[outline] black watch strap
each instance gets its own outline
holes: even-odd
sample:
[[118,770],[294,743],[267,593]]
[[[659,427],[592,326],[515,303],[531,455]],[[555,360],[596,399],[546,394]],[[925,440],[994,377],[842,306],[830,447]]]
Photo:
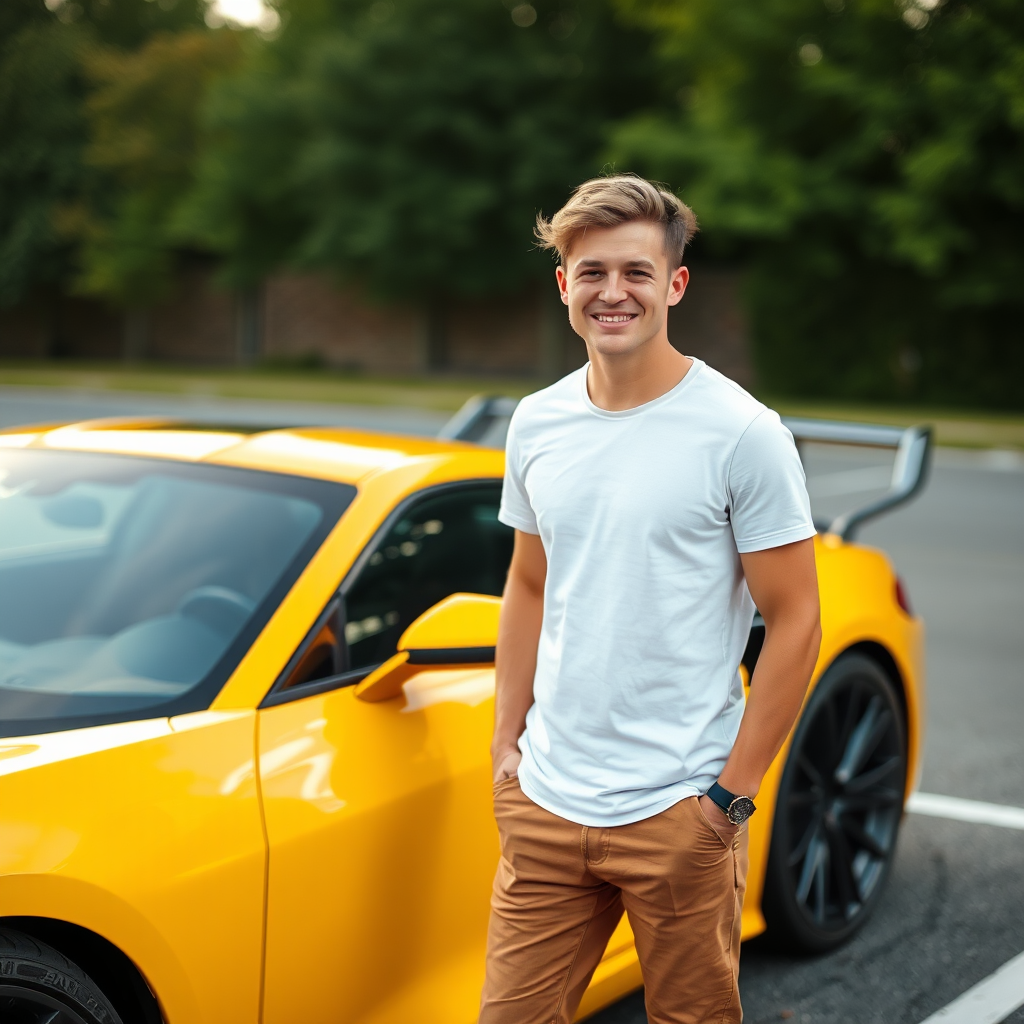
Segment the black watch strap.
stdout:
[[733,824],[739,826],[751,816],[757,808],[750,797],[743,795],[734,795],[716,782],[708,790],[707,795],[726,815]]
[[717,781],[712,784],[707,793],[709,798],[727,814],[736,796],[724,788]]

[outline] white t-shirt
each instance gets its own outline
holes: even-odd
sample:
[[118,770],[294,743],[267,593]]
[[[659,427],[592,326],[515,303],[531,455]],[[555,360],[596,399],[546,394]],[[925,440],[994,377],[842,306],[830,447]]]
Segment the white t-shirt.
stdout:
[[519,744],[523,757],[518,773],[523,792],[539,805],[568,820],[587,826],[616,826],[647,818],[690,796],[704,793],[719,775],[734,743],[745,703],[738,669],[754,614],[738,555],[807,539],[815,534],[803,471],[793,439],[775,412],[696,358],[684,379],[667,394],[634,409],[611,412],[596,407],[588,397],[585,367],[520,402],[510,425],[500,518],[506,525],[541,537],[548,564],[533,700]]

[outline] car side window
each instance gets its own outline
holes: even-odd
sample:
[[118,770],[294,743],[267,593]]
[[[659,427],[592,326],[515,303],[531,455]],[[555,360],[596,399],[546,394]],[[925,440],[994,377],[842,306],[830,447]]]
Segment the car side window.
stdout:
[[500,483],[468,486],[429,495],[409,505],[380,540],[345,596],[345,637],[349,650],[349,665],[352,670],[381,663],[396,653],[397,641],[405,629],[426,610],[452,593],[465,592],[501,596],[513,550],[514,530],[499,522]]

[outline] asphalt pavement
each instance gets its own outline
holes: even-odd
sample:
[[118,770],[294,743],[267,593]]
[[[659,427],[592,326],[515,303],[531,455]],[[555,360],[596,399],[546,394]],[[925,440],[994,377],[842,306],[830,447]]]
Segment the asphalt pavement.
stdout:
[[[1024,457],[1011,452],[971,452],[939,449],[928,488],[913,503],[865,527],[858,540],[884,549],[905,581],[913,607],[927,621],[928,731],[920,789],[930,793],[1024,808]],[[741,986],[747,1024],[784,1020],[812,1024],[919,1024],[1024,950],[1024,831],[909,813],[905,821],[888,889],[872,921],[843,949],[818,958],[796,958],[774,950],[769,935],[745,945],[742,957]],[[444,422],[444,414],[386,408],[220,400],[202,396],[180,397],[0,388],[0,427],[110,415],[184,416],[192,421],[281,424],[316,423],[431,434]],[[816,514],[828,514],[871,493],[872,459],[853,464],[841,457],[816,455],[807,460]],[[590,1019],[595,1024],[645,1024],[642,991]],[[1024,1024],[1024,1007],[1001,1019]]]

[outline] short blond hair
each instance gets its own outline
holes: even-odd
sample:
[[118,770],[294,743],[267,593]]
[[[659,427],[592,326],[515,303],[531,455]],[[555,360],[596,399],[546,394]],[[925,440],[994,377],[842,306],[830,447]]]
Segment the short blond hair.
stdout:
[[684,249],[698,229],[696,218],[692,210],[664,186],[650,182],[634,174],[621,174],[588,180],[575,189],[567,203],[550,219],[538,214],[534,233],[544,249],[557,252],[564,266],[572,245],[591,227],[607,228],[634,221],[645,221],[663,225],[665,232],[665,248],[674,269],[682,264]]

